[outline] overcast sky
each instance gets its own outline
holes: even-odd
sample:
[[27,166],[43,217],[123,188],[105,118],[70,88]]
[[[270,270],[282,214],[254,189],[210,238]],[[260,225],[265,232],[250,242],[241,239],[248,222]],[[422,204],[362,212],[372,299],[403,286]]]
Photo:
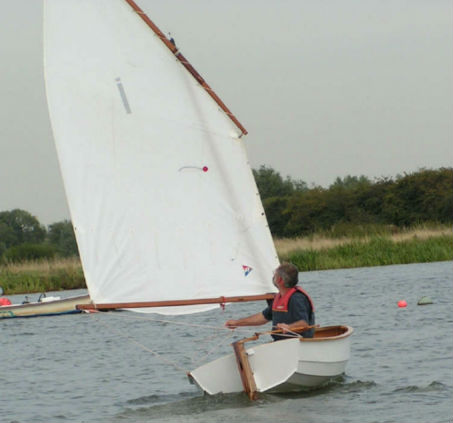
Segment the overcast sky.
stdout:
[[[286,176],[325,186],[331,184],[337,176],[365,175],[371,178],[396,175],[426,167],[453,166],[453,2],[448,0],[169,0],[135,0],[165,33],[171,32],[181,50],[248,130],[247,147],[252,166],[269,165]],[[46,225],[69,217],[45,102],[42,61],[42,0],[0,0],[0,211],[21,208],[30,212]]]

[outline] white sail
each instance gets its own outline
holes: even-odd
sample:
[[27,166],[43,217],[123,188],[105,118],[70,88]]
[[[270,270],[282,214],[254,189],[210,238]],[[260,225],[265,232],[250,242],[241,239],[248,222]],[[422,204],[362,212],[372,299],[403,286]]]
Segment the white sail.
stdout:
[[[69,206],[90,296],[95,303],[159,301],[261,294],[276,291],[271,282],[273,269],[279,264],[247,157],[240,130],[124,0],[45,0],[44,31],[46,88],[51,121]],[[181,314],[181,307],[156,310],[168,314]],[[184,308],[184,312],[201,310],[211,306],[202,305]]]

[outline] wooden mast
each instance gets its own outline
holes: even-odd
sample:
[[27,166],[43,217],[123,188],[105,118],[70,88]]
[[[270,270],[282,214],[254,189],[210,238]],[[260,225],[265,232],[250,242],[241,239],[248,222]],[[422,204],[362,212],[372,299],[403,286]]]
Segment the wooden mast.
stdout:
[[247,131],[218,96],[195,69],[179,50],[162,32],[137,4],[132,0],[125,0],[140,17],[152,30],[175,56],[178,60],[206,91],[241,131],[242,135],[246,135]]
[[82,310],[111,310],[116,309],[137,308],[158,307],[183,306],[205,304],[222,304],[234,302],[243,302],[265,300],[272,300],[275,294],[271,293],[266,294],[256,295],[211,298],[199,299],[175,300],[139,302],[118,303],[86,304],[80,304],[76,306],[77,309]]

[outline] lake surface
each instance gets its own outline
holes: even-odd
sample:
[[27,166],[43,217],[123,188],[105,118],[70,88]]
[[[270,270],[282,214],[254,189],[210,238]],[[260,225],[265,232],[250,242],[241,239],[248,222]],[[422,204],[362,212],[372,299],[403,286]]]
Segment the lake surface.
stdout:
[[[221,327],[225,320],[257,312],[264,308],[264,304],[256,303],[229,305],[226,309],[182,317],[168,317],[127,312],[86,314],[51,317],[0,320],[2,343],[0,350],[0,422],[230,422],[265,422],[332,423],[336,422],[379,423],[390,422],[453,423],[453,262],[432,263],[301,273],[301,283],[315,301],[317,323],[323,325],[346,324],[354,327],[350,360],[345,376],[320,389],[306,393],[287,395],[261,395],[258,401],[252,403],[242,394],[206,396],[188,382],[185,372],[198,366],[210,351],[207,361],[231,352],[231,341],[253,332],[231,335],[230,331],[207,328]],[[417,300],[423,296],[430,296],[434,303],[426,306],[417,306]],[[409,305],[404,309],[397,308],[397,300],[405,299]],[[57,295],[65,296],[76,295],[83,291],[68,291]],[[21,302],[24,296],[9,296],[15,302]],[[154,319],[177,321],[178,325]]]

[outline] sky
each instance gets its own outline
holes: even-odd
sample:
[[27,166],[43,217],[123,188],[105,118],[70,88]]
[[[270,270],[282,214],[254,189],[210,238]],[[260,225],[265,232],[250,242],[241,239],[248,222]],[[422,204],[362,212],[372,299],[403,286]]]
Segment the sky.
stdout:
[[[248,130],[246,145],[252,167],[270,166],[284,176],[327,187],[338,177],[365,175],[370,178],[391,177],[425,168],[453,167],[453,2],[449,0],[267,0],[135,0],[164,33],[171,33],[183,53]],[[46,225],[70,218],[48,116],[43,78],[42,49],[42,0],[0,0],[0,211],[20,208],[28,211]]]

